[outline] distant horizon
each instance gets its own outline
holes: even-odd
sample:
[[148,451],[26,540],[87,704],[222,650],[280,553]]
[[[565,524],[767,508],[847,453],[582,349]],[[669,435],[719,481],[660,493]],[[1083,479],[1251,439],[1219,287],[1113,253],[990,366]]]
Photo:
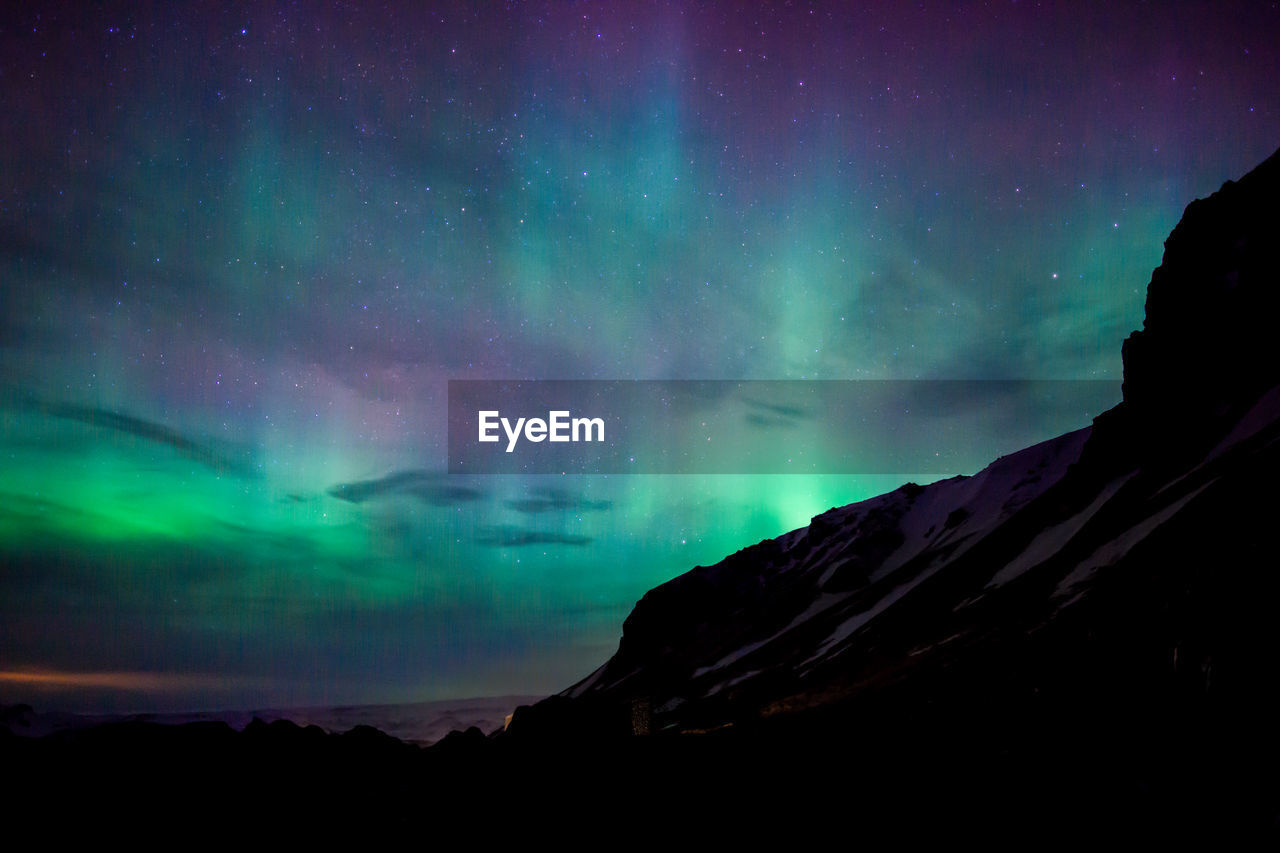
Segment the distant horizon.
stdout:
[[[455,695],[432,698],[403,698],[384,701],[326,702],[311,704],[287,704],[207,705],[193,706],[160,703],[147,706],[129,707],[126,701],[118,706],[109,706],[99,701],[80,707],[75,700],[59,702],[56,697],[78,695],[76,681],[82,678],[102,682],[113,697],[146,692],[141,689],[129,690],[119,685],[130,680],[162,686],[166,674],[187,678],[186,674],[132,672],[95,673],[17,672],[0,671],[0,710],[23,706],[29,707],[38,714],[63,714],[87,717],[171,716],[210,714],[241,714],[259,711],[297,711],[331,709],[393,707],[412,705],[456,705],[460,703],[515,698],[545,698],[567,689],[572,683],[551,691],[517,691],[475,695]],[[58,685],[48,687],[45,693],[35,691],[28,694],[8,693],[6,687],[20,682],[27,676]],[[210,678],[210,683],[217,683],[217,678]]]
[[0,700],[0,711],[27,706],[37,715],[63,715],[88,718],[176,717],[208,715],[246,715],[264,712],[299,712],[329,710],[333,711],[420,706],[457,707],[469,702],[489,702],[503,700],[541,700],[557,693],[512,693],[481,696],[462,696],[421,700],[408,699],[404,701],[307,705],[278,705],[213,707],[189,707],[107,710],[79,710],[19,699],[14,701]]

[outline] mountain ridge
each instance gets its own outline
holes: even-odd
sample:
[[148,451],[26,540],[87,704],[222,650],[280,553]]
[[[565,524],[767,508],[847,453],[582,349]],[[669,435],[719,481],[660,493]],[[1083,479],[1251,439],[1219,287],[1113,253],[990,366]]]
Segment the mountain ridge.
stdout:
[[[646,593],[625,621],[617,653],[591,675],[544,703],[540,711],[517,710],[510,731],[675,732],[753,726],[785,715],[881,703],[898,708],[994,701],[1044,705],[1044,691],[1147,707],[1170,692],[1187,706],[1232,704],[1247,695],[1274,707],[1271,682],[1223,681],[1222,659],[1266,666],[1234,633],[1228,617],[1204,606],[1222,594],[1219,581],[1189,559],[1204,552],[1206,520],[1263,549],[1241,522],[1252,513],[1222,516],[1259,472],[1276,471],[1276,444],[1280,434],[1280,367],[1271,355],[1268,325],[1280,299],[1274,243],[1280,232],[1280,150],[1245,176],[1188,205],[1149,284],[1145,324],[1123,342],[1124,400],[1088,427],[1002,457],[977,474],[892,492],[817,515],[810,525],[743,549],[713,566],[696,568]],[[1259,627],[1248,640],[1259,648],[1280,648],[1274,633]],[[1276,582],[1267,576],[1240,581],[1268,595]],[[1120,599],[1131,608],[1131,627],[1113,610]],[[953,670],[968,672],[972,689],[955,683]],[[1008,679],[988,671],[1017,661]],[[1223,554],[1245,558],[1239,547],[1218,543]],[[1079,660],[1091,660],[1092,674],[1079,671]]]

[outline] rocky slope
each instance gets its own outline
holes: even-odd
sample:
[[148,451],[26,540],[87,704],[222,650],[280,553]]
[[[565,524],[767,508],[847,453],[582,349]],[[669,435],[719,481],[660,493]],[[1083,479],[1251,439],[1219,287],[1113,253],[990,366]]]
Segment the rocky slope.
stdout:
[[960,731],[1028,753],[1089,742],[1098,756],[1120,743],[1141,742],[1147,758],[1133,784],[1150,788],[1158,739],[1171,738],[1201,757],[1212,732],[1239,740],[1212,760],[1234,760],[1271,736],[1278,701],[1280,574],[1272,525],[1280,504],[1280,365],[1269,330],[1280,295],[1280,158],[1280,151],[1245,177],[1188,206],[1149,285],[1146,322],[1124,343],[1124,401],[1089,427],[1001,458],[977,475],[899,490],[817,516],[808,527],[742,550],[714,566],[697,568],[647,593],[625,622],[618,652],[592,675],[555,698],[515,714],[512,735],[695,732],[849,732],[854,722],[885,737],[916,738],[924,727],[948,734],[930,742],[947,751]]

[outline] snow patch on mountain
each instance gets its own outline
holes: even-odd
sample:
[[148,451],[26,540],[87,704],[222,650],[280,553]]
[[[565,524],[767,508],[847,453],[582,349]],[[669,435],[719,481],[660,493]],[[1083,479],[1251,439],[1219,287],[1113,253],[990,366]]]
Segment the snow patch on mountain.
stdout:
[[1055,556],[1069,541],[1079,533],[1086,523],[1096,515],[1133,476],[1134,472],[1108,484],[1090,505],[1066,521],[1048,528],[1037,536],[1024,551],[994,574],[986,586],[992,588],[1002,586]]

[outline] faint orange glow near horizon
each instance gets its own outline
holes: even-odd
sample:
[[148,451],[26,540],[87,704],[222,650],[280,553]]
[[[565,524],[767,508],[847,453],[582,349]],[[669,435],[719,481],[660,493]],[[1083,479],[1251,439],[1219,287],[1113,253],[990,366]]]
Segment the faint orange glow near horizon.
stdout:
[[50,688],[101,688],[134,691],[153,691],[170,690],[176,687],[211,686],[226,685],[226,679],[200,674],[176,674],[145,672],[73,672],[42,670],[25,671],[0,671],[0,683]]

